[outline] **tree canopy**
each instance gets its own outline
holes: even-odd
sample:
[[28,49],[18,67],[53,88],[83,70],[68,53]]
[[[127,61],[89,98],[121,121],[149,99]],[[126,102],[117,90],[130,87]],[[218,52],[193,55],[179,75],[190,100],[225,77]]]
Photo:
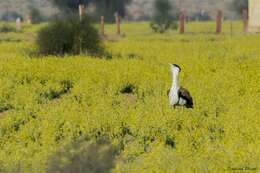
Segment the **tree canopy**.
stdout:
[[48,0],[50,1],[62,11],[64,12],[68,12],[68,11],[72,12],[78,10],[78,6],[79,4],[83,4],[88,5],[89,3],[93,3],[96,7],[96,10],[95,15],[97,16],[104,15],[108,21],[114,18],[114,16],[115,12],[119,12],[117,13],[122,17],[124,17],[126,13],[126,8],[125,10],[126,5],[132,0]]
[[177,28],[177,24],[175,21],[177,20],[178,16],[178,11],[175,4],[172,3],[168,0],[155,0],[154,5],[154,9],[153,20],[151,24],[151,28],[156,32],[163,33],[167,30],[171,28],[175,29]]
[[73,11],[78,9],[78,5],[81,4],[87,4],[91,2],[92,1],[94,0],[48,0],[50,1],[61,10],[64,11]]

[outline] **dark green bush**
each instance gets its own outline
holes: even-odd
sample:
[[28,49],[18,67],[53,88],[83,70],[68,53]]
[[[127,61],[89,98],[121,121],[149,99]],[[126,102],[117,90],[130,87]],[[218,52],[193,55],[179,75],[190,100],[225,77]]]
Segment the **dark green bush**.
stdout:
[[44,17],[40,11],[40,10],[34,7],[35,6],[31,6],[27,8],[29,8],[29,13],[31,17],[31,22],[34,24],[36,24],[44,21]]
[[249,4],[248,0],[233,0],[230,7],[231,10],[235,10],[237,14],[241,15],[244,9],[248,9],[248,4]]
[[88,141],[83,139],[81,139],[74,142],[64,147],[52,156],[50,158],[47,164],[46,172],[49,173],[96,173],[109,172],[114,166],[115,159],[116,153],[116,148],[111,145],[108,141],[104,139],[100,139],[95,142]]
[[96,28],[95,29],[88,17],[85,17],[80,21],[78,16],[66,16],[68,17],[54,19],[49,25],[39,31],[38,35],[37,42],[39,49],[39,53],[47,55],[55,55],[74,54],[74,55],[83,53],[93,55],[99,55],[103,53],[103,49],[100,37]]

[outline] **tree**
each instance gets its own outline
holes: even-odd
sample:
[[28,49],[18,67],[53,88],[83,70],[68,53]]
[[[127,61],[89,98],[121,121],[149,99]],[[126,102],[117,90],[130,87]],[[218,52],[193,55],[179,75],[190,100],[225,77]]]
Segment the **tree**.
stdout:
[[49,0],[63,12],[74,12],[78,10],[78,6],[79,4],[83,4],[88,5],[89,3],[93,3],[96,7],[96,11],[94,15],[94,16],[99,18],[102,14],[103,15],[105,16],[107,21],[111,21],[114,20],[114,16],[115,12],[119,12],[118,13],[121,17],[125,17],[126,11],[126,5],[132,0]]
[[243,11],[243,9],[247,9],[248,7],[248,0],[233,0],[231,9],[234,10],[239,14],[241,15]]
[[28,9],[29,9],[29,13],[31,18],[31,22],[35,24],[38,23],[42,22],[44,19],[43,15],[41,14],[40,10],[33,6],[29,6]]
[[[151,27],[155,32],[164,33],[164,32],[172,27],[176,29],[178,25],[177,25],[176,21],[178,17],[176,5],[174,4],[172,5],[169,0],[155,0],[154,5],[155,11],[153,16],[153,20],[151,24]],[[176,13],[173,13],[174,12]]]

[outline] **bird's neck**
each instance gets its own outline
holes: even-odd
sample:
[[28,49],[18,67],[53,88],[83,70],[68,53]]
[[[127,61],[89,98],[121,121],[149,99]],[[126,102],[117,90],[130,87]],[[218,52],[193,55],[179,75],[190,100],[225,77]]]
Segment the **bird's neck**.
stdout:
[[178,89],[179,87],[178,79],[179,73],[177,72],[173,72],[172,75],[172,88],[174,89]]

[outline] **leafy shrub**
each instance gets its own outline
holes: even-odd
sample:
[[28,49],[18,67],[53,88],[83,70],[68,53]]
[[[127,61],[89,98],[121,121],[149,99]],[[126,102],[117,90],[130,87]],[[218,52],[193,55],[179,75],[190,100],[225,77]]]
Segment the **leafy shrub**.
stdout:
[[6,33],[11,32],[15,32],[16,30],[13,26],[6,24],[2,25],[0,28],[0,32]]
[[58,18],[53,21],[47,26],[39,31],[37,41],[39,48],[39,52],[43,54],[59,55],[70,54],[77,54],[84,53],[97,55],[102,54],[103,50],[100,37],[99,38],[98,32],[92,25],[89,18],[85,17],[80,21],[77,16],[69,16],[62,19]]
[[178,25],[176,21],[178,15],[176,14],[178,13],[173,14],[172,11],[177,11],[174,4],[172,6],[169,0],[156,0],[154,4],[155,8],[154,17],[153,15],[153,20],[150,25],[150,26],[154,32],[156,32],[163,33],[169,29],[177,29],[178,27]]
[[116,152],[115,148],[110,145],[108,141],[102,139],[95,142],[91,142],[84,140],[79,140],[71,144],[66,146],[59,151],[54,155],[49,160],[46,172],[49,173],[57,172],[58,173],[75,173],[73,172],[82,173],[90,172],[92,173],[109,172],[110,169],[114,167],[114,159]]

